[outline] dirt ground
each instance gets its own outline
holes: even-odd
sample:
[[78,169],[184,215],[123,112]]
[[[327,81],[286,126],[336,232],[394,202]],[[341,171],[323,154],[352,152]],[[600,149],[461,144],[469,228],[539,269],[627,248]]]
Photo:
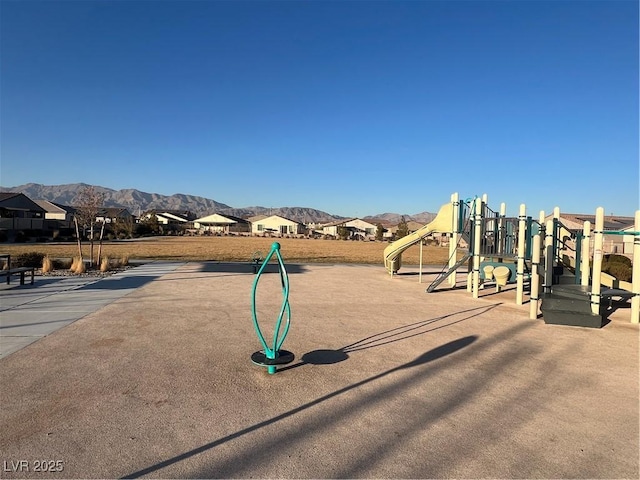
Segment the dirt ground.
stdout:
[[[389,277],[382,266],[289,264],[291,327],[282,347],[295,353],[295,360],[271,375],[251,362],[251,354],[262,349],[251,321],[251,292],[255,278],[248,265],[195,261],[148,283],[116,301],[0,361],[0,446],[5,478],[632,478],[639,478],[639,330],[621,308],[602,329],[546,325],[542,319],[528,319],[529,305],[515,306],[513,290],[495,294],[489,289],[475,301],[465,289],[424,293],[428,283],[418,284],[415,268],[403,268],[404,275]],[[270,272],[261,277],[256,294],[257,317],[268,339],[283,301],[279,275]],[[34,472],[35,462],[47,460],[62,471]],[[19,460],[28,462],[29,471],[11,469]]]

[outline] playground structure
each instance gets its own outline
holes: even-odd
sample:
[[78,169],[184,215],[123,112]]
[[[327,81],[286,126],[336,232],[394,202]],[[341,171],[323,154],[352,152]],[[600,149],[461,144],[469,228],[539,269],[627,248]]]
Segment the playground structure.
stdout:
[[[291,314],[289,302],[289,285],[288,276],[280,251],[280,246],[279,242],[274,242],[269,252],[256,273],[252,288],[252,317],[254,328],[263,349],[252,354],[251,361],[257,365],[266,367],[269,374],[276,374],[277,366],[290,363],[294,360],[294,353],[281,349],[283,343],[289,331]],[[257,318],[256,297],[257,288],[260,278],[274,254],[277,260],[282,288],[283,301],[274,327],[272,343],[269,345],[266,340]],[[253,256],[252,264],[257,265],[261,257],[261,253],[257,252]],[[286,317],[284,323],[282,317]]]
[[[553,218],[547,221],[544,211],[540,212],[538,220],[526,215],[526,206],[522,203],[517,217],[507,217],[504,202],[497,213],[487,207],[487,195],[461,201],[458,194],[454,192],[450,202],[442,206],[433,221],[416,231],[388,245],[384,251],[384,265],[391,277],[402,267],[401,254],[408,248],[416,244],[420,246],[420,259],[419,282],[422,282],[422,247],[426,236],[436,233],[444,233],[450,235],[448,264],[426,290],[429,294],[444,282],[450,288],[456,288],[458,270],[466,268],[467,278],[467,290],[477,299],[481,290],[488,285],[495,285],[498,292],[508,284],[516,284],[516,305],[525,304],[525,292],[529,293],[530,319],[538,318],[539,306],[546,323],[594,327],[601,327],[604,315],[614,299],[631,302],[631,323],[640,323],[640,210],[635,212],[634,231],[604,230],[604,209],[600,206],[596,211],[594,229],[589,222],[584,222],[583,231],[569,230],[560,220],[560,209],[556,207],[553,212]],[[602,271],[604,235],[624,235],[633,238],[633,255],[632,282],[623,282]]]

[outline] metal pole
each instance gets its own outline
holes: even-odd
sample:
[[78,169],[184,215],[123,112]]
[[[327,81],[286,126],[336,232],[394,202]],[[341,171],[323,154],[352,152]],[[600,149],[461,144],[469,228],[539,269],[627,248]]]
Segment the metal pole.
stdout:
[[[451,269],[457,261],[456,255],[459,236],[463,227],[459,225],[462,220],[463,214],[463,207],[459,199],[459,195],[457,192],[451,195],[451,200],[453,208],[452,215],[452,231],[449,246],[449,261],[448,268]],[[455,271],[448,277],[447,282],[450,287],[454,288],[456,284],[456,273]]]
[[633,248],[632,286],[632,291],[635,295],[631,300],[631,323],[640,323],[640,234],[637,233],[640,232],[640,209],[635,214],[635,232]]
[[587,286],[589,283],[590,271],[590,256],[591,225],[590,221],[585,221],[583,225],[583,232],[582,247],[580,263],[581,263],[581,273],[580,284],[583,286]]
[[603,241],[604,237],[603,233],[604,225],[604,208],[599,206],[596,210],[596,220],[594,234],[594,248],[593,269],[592,278],[591,301],[591,309],[593,314],[598,314],[600,310],[601,271],[603,255]]
[[579,286],[581,279],[581,272],[582,264],[581,260],[582,256],[583,236],[583,232],[577,232],[575,242],[575,268],[574,273],[575,271],[574,283]]
[[475,212],[474,220],[475,218],[474,233],[473,258],[472,283],[472,288],[473,298],[479,298],[479,279],[480,257],[480,252],[482,232],[482,214],[484,205],[484,201],[478,202],[476,200],[475,207]]
[[523,305],[524,280],[524,271],[525,249],[526,221],[526,205],[521,203],[519,211],[519,225],[517,253],[517,279],[516,302],[517,305]]
[[546,222],[545,235],[545,268],[543,289],[544,293],[551,293],[551,290],[553,282],[553,268],[554,264],[553,245],[553,240],[554,220],[551,219]]
[[529,319],[537,319],[540,281],[541,276],[539,272],[541,255],[541,234],[537,234],[533,237],[532,256],[532,274],[531,278],[530,306]]
[[419,261],[419,283],[422,283],[422,279],[423,259],[423,239],[420,239]]

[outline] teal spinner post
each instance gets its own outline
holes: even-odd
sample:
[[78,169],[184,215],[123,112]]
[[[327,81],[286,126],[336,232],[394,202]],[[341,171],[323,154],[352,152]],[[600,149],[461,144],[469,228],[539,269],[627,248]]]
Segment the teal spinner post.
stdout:
[[[294,360],[294,354],[286,350],[282,350],[281,347],[289,331],[291,315],[288,298],[289,294],[289,282],[287,273],[280,252],[280,243],[274,242],[269,253],[265,258],[260,268],[257,272],[253,283],[252,292],[252,314],[253,324],[259,340],[262,345],[263,350],[255,352],[251,355],[251,359],[254,364],[267,367],[269,375],[276,373],[277,366],[289,363]],[[277,260],[282,288],[283,300],[275,326],[273,336],[272,342],[268,344],[263,334],[258,321],[256,307],[256,293],[259,280],[270,260],[275,255]]]

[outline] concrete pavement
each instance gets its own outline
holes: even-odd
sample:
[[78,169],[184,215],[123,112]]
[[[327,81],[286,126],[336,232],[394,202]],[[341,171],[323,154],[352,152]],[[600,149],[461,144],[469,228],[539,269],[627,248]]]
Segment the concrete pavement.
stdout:
[[[0,451],[4,478],[558,478],[639,478],[638,326],[630,324],[624,310],[602,329],[555,326],[528,319],[528,305],[517,307],[508,293],[485,292],[475,301],[464,289],[427,294],[414,274],[389,278],[382,267],[345,265],[290,265],[292,327],[283,347],[294,352],[297,359],[271,376],[249,359],[260,347],[251,323],[250,294],[254,278],[248,265],[189,263],[166,272],[132,269],[144,278],[108,285],[106,280],[68,291],[81,318],[0,360]],[[279,275],[264,275],[257,291],[258,316],[266,332],[272,327],[281,303]],[[31,301],[57,313],[50,299],[62,298],[63,292]],[[49,460],[52,472],[35,472],[36,461]],[[106,294],[129,292],[107,301]]]
[[184,264],[176,262],[152,262],[106,277],[69,277],[37,276],[33,285],[1,284],[0,289],[0,359],[28,345],[130,293],[144,284]]

